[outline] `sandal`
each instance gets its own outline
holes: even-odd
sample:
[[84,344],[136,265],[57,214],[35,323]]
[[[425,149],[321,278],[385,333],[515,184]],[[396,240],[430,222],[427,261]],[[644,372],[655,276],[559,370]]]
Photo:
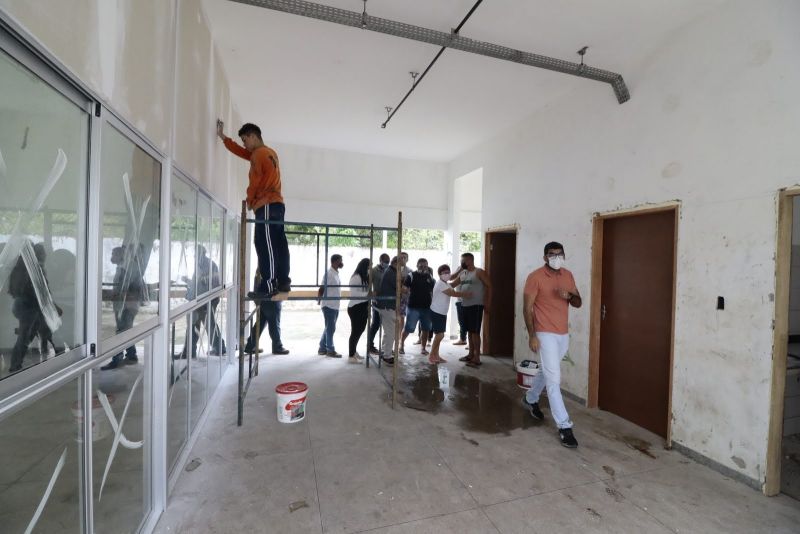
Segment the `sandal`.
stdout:
[[421,355],[429,355],[429,352],[427,350],[423,349],[422,348]]
[[481,366],[482,364],[482,362],[475,362],[471,360],[467,362],[466,365],[470,367],[477,368]]
[[471,360],[470,356],[468,355],[460,358],[459,357],[459,361],[464,362],[470,362]]

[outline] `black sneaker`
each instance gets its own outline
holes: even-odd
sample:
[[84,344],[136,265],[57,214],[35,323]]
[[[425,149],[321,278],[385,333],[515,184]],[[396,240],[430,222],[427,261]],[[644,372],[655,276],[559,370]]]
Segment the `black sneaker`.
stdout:
[[530,413],[531,417],[539,421],[544,420],[544,415],[539,406],[538,402],[532,404],[528,403],[527,398],[523,397],[522,403]]
[[328,351],[326,354],[327,357],[332,358],[342,358],[342,355],[339,353],[335,351]]
[[135,365],[139,363],[138,357],[134,355],[135,356],[126,356],[124,359],[124,363],[127,365]]
[[559,429],[559,435],[562,445],[568,448],[578,448],[578,443],[574,436],[571,428],[565,428],[563,429]]
[[381,358],[382,362],[389,366],[393,366],[395,361],[394,357],[388,357],[390,358],[382,357]]
[[318,351],[318,355],[325,356],[327,355],[327,350],[323,349],[319,349]]
[[273,349],[272,354],[275,355],[286,355],[290,353],[291,352],[287,349],[283,348],[278,348],[280,349],[274,350]]
[[369,354],[374,355],[380,355],[380,352],[378,348],[374,346],[370,346],[368,350]]
[[[253,344],[247,343],[246,344],[243,352],[247,354],[254,354],[255,352],[255,347]],[[258,352],[259,354],[264,352],[264,349],[260,346]]]
[[106,365],[105,365],[100,368],[103,371],[116,369],[120,366],[119,360],[113,359],[111,359],[113,360]]

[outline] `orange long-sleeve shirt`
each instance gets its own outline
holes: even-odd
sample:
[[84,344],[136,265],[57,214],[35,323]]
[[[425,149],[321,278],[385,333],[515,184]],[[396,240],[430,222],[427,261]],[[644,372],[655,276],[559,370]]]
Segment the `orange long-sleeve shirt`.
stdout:
[[247,205],[252,211],[270,203],[284,203],[281,191],[282,184],[277,153],[272,149],[264,145],[251,152],[236,143],[231,138],[225,137],[224,142],[225,147],[232,153],[250,162],[249,179],[249,184],[247,188]]

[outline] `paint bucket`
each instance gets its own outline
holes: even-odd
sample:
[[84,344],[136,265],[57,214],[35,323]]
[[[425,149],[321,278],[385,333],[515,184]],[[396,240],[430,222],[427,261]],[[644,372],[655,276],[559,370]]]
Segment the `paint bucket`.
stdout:
[[[92,426],[91,433],[93,442],[99,441],[113,435],[113,430],[101,404],[97,396],[93,396],[92,401]],[[83,443],[83,435],[81,434],[83,426],[83,410],[80,402],[76,401],[72,406],[71,410],[78,429],[78,434],[76,439],[79,443]],[[113,404],[114,400],[114,395],[107,395],[109,404]]]
[[279,422],[284,423],[294,423],[303,420],[305,416],[308,387],[305,383],[299,382],[289,382],[278,385],[275,390],[277,395],[277,417]]
[[517,377],[517,385],[526,390],[531,388],[533,383],[534,378],[540,371],[539,363],[531,360],[524,360],[516,365]]

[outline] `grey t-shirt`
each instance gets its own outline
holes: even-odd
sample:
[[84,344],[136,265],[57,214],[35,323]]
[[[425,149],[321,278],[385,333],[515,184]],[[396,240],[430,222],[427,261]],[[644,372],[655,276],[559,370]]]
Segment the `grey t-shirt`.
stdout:
[[477,267],[474,271],[462,270],[459,276],[461,283],[458,289],[461,292],[470,292],[473,294],[468,298],[464,297],[462,300],[462,306],[466,307],[484,304],[484,284],[477,275]]

